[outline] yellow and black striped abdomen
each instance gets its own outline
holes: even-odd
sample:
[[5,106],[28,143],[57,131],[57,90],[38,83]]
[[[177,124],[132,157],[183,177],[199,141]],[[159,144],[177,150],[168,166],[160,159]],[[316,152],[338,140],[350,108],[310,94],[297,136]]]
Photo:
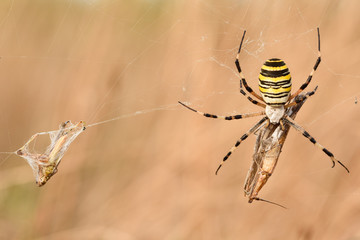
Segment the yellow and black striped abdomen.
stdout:
[[288,68],[283,60],[275,58],[273,58],[266,61],[262,67],[259,77],[259,89],[264,100],[266,104],[271,105],[283,105],[287,102],[290,95],[291,87],[291,76]]

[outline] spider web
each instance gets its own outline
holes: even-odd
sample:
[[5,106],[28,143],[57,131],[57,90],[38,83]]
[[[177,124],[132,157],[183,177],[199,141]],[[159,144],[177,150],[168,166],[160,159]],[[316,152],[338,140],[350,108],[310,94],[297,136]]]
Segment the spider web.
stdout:
[[[223,115],[255,112],[260,110],[239,93],[239,77],[234,62],[243,31],[247,31],[240,58],[241,66],[248,82],[253,89],[257,89],[257,80],[260,68],[265,60],[274,57],[280,57],[287,63],[293,78],[293,91],[298,89],[310,73],[317,56],[316,26],[320,26],[322,61],[307,91],[319,85],[318,91],[300,111],[296,120],[320,142],[352,169],[356,169],[357,144],[360,133],[358,125],[359,113],[357,100],[360,96],[358,65],[359,39],[357,10],[359,6],[353,1],[263,1],[258,0],[196,1],[177,1],[145,0],[131,1],[101,0],[29,1],[8,0],[0,2],[0,78],[3,91],[0,97],[0,122],[4,129],[0,148],[6,151],[0,165],[3,178],[0,184],[1,191],[33,181],[31,170],[11,152],[24,145],[29,137],[38,132],[48,134],[62,122],[69,119],[75,122],[86,121],[89,128],[63,158],[59,171],[49,186],[73,185],[86,187],[85,194],[106,201],[107,205],[83,215],[95,224],[99,213],[107,210],[109,219],[114,219],[114,228],[121,226],[128,231],[131,227],[122,224],[116,213],[128,220],[133,218],[123,210],[116,210],[115,202],[123,197],[137,210],[132,213],[138,217],[142,209],[139,202],[151,190],[164,199],[159,190],[181,189],[173,195],[179,200],[180,209],[186,211],[191,203],[218,208],[217,202],[226,203],[229,208],[247,200],[237,197],[251,160],[254,138],[248,138],[223,167],[221,177],[214,178],[212,174],[222,157],[241,135],[254,124],[255,119],[245,119],[240,122],[226,122],[204,119],[182,108],[176,102],[180,100],[201,111]],[[342,170],[330,169],[325,155],[300,135],[291,130],[274,175],[261,192],[269,199],[315,209],[315,198],[324,206],[342,198],[355,200],[360,189],[347,187],[351,181],[358,182],[353,176],[340,181]],[[201,221],[198,216],[188,215],[188,229],[179,223],[168,237],[184,234]],[[208,219],[205,236],[224,238],[219,232],[227,232],[227,226],[210,228],[218,221]],[[164,238],[138,222],[142,233]],[[149,205],[161,212],[155,205],[159,199],[151,197]],[[257,239],[256,233],[245,232],[244,238]],[[322,207],[315,211],[320,217],[326,215]],[[291,190],[288,196],[282,192],[290,187],[299,191]],[[164,204],[164,209],[173,212],[173,206]],[[62,200],[63,195],[56,195],[56,190],[48,190]],[[159,225],[169,230],[165,220]],[[238,235],[229,231],[228,239]],[[138,189],[138,197],[133,197],[134,189]],[[143,186],[144,182],[151,183],[146,190]],[[213,216],[205,210],[201,215]],[[43,237],[51,233],[42,230]],[[296,182],[293,187],[285,182]],[[78,223],[86,230],[88,225]],[[336,186],[344,190],[335,191]],[[120,190],[115,190],[115,182]]]
[[[57,168],[66,151],[67,151],[70,145],[85,129],[84,123],[80,122],[76,124],[73,124],[69,121],[61,124],[58,131],[55,131],[39,133],[34,134],[27,143],[18,150],[16,152],[17,155],[25,159],[32,169],[38,185],[42,186],[57,172]],[[47,135],[50,139],[50,143],[47,147],[45,151],[38,153],[33,145],[35,145],[37,138],[41,135]]]

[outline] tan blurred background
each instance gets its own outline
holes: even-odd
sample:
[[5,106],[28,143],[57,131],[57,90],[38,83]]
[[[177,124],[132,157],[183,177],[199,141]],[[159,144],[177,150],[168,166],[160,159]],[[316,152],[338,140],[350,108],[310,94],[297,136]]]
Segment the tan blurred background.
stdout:
[[[360,75],[358,71],[360,62],[360,2],[356,0],[287,1],[237,0],[216,1],[114,0],[2,0],[0,4],[0,70],[1,92],[0,96],[1,152],[14,151],[23,145],[33,133],[58,129],[60,122],[84,120],[89,124],[116,118],[117,120],[89,128],[75,140],[59,166],[59,171],[42,189],[36,186],[31,169],[24,160],[14,155],[0,155],[0,239],[352,239],[360,239],[360,178],[358,172],[360,103],[354,104],[360,97]],[[247,101],[239,92],[239,78],[234,63],[237,49],[244,29],[248,30],[240,59],[242,67],[249,83],[256,89],[259,70],[265,60],[272,57],[283,58],[292,72],[294,91],[305,81],[315,62],[317,45],[316,26],[320,26],[323,61],[309,87],[310,91],[318,84],[318,92],[303,106],[296,120],[350,169],[349,175],[338,164],[333,170],[327,156],[294,130],[290,132],[274,174],[260,193],[260,197],[285,205],[288,210],[260,202],[248,203],[241,190],[252,158],[255,136],[248,138],[231,157],[216,177],[214,172],[225,154],[241,135],[254,124],[257,118],[229,122],[204,118],[179,106],[176,101],[181,100],[202,111],[223,115],[259,111],[258,107]]]

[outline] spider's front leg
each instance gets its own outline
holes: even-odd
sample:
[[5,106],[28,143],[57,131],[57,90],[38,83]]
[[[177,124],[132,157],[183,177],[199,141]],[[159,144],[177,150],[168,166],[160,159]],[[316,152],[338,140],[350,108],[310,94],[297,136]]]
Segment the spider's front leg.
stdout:
[[295,129],[299,132],[311,142],[316,146],[321,149],[324,153],[330,157],[333,165],[331,166],[333,167],[335,166],[335,162],[338,162],[349,174],[349,171],[347,167],[341,162],[335,158],[333,154],[319,143],[302,127],[289,117],[287,116],[285,116],[284,121]]
[[229,157],[236,149],[240,144],[243,141],[250,135],[255,132],[259,129],[265,125],[269,124],[269,120],[268,117],[264,117],[243,135],[235,144],[225,156],[223,159],[222,163],[219,165],[215,173],[217,175],[218,172],[224,163]]

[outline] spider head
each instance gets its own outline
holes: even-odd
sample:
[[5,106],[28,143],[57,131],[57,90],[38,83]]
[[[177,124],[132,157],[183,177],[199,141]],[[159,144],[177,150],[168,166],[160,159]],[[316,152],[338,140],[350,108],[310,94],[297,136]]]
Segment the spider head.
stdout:
[[263,99],[266,104],[278,106],[283,105],[288,101],[290,95],[291,87],[291,76],[288,68],[283,60],[276,58],[271,58],[265,62],[261,69],[259,76],[259,89]]

